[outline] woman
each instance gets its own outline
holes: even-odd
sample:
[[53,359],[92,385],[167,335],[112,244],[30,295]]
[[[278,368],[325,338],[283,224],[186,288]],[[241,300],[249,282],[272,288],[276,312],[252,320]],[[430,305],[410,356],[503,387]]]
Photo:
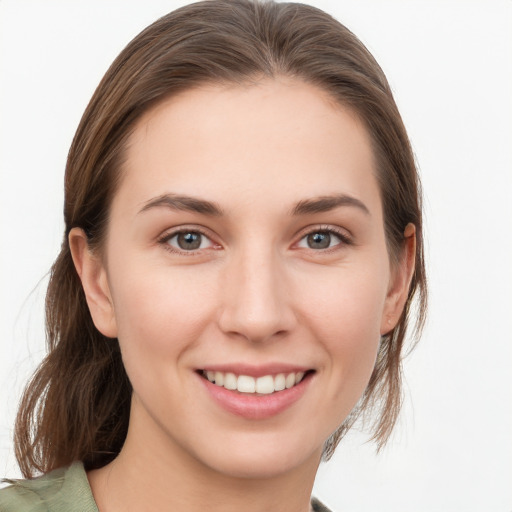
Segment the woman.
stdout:
[[43,478],[19,482],[0,492],[1,510],[137,510],[223,509],[305,511],[323,506],[309,499],[319,461],[330,457],[342,437],[360,415],[371,420],[372,438],[382,447],[394,426],[400,404],[400,361],[413,297],[418,294],[416,327],[422,327],[426,298],[419,183],[408,139],[384,75],[373,58],[352,33],[320,10],[299,4],[274,4],[240,0],[199,2],[170,13],[146,29],[125,48],[104,77],[85,112],[70,150],[65,177],[65,233],[62,249],[54,265],[47,295],[47,323],[50,352],[25,391],[16,426],[16,455],[25,477],[44,472]]

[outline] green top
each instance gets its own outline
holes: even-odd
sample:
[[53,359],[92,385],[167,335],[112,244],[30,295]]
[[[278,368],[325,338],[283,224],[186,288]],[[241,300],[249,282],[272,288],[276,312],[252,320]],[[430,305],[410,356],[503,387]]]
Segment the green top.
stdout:
[[[27,480],[17,480],[9,481],[12,485],[0,490],[0,512],[99,512],[96,504],[82,463],[77,461],[70,466],[55,470],[38,478]],[[313,497],[311,507],[313,512],[331,512],[326,507]]]
[[29,480],[18,480],[10,481],[12,485],[0,490],[0,512],[99,512],[93,497],[82,462],[75,462],[71,466],[58,469],[40,477]]

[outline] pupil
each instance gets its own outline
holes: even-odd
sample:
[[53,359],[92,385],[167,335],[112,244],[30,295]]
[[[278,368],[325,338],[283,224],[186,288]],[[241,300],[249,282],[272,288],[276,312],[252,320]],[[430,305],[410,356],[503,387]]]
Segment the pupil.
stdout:
[[201,235],[197,233],[190,232],[188,233],[183,233],[178,235],[177,241],[180,248],[186,250],[191,250],[198,249],[201,244]]
[[308,245],[311,248],[320,249],[324,249],[330,247],[330,234],[328,233],[317,232],[312,234],[308,235],[307,239]]

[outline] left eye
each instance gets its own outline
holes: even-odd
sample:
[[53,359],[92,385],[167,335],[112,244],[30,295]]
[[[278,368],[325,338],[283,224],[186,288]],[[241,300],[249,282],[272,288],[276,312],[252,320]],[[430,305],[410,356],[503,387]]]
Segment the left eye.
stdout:
[[196,231],[182,231],[184,232],[179,232],[169,237],[166,241],[166,243],[175,248],[184,251],[192,251],[207,248],[213,245],[212,241],[207,237],[201,233]]
[[305,248],[314,249],[318,250],[327,249],[340,244],[342,241],[341,237],[330,231],[317,231],[308,234],[301,239],[297,245],[298,247]]

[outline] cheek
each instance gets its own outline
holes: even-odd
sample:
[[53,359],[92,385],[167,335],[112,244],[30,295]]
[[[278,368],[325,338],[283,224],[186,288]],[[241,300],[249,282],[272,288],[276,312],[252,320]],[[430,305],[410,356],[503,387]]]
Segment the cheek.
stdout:
[[352,267],[337,269],[329,269],[329,272],[312,274],[310,278],[306,275],[302,275],[302,289],[309,292],[301,294],[302,308],[312,318],[327,329],[332,330],[331,334],[335,336],[336,332],[354,340],[367,336],[374,337],[379,337],[379,330],[385,303],[388,279],[386,271],[381,264],[373,267],[362,265],[360,269]]
[[333,382],[335,386],[343,387],[350,383],[356,396],[363,391],[372,373],[380,341],[380,327],[385,302],[387,286],[386,272],[379,268],[372,272],[367,269],[360,272],[354,269],[338,272],[336,277],[325,281],[325,286],[319,286],[322,280],[316,280],[315,292],[304,299],[303,311],[307,313],[315,338],[320,341],[328,357],[329,371],[337,377]]
[[116,284],[112,290],[119,340],[126,368],[131,378],[151,367],[151,371],[157,371],[158,367],[174,366],[178,363],[182,353],[195,344],[204,328],[205,321],[210,317],[210,301],[205,297],[210,295],[204,284],[202,289],[197,286],[197,279],[191,279],[187,272],[172,272],[168,269],[157,268],[151,269],[147,264],[141,272],[120,265],[113,274],[113,280]]

